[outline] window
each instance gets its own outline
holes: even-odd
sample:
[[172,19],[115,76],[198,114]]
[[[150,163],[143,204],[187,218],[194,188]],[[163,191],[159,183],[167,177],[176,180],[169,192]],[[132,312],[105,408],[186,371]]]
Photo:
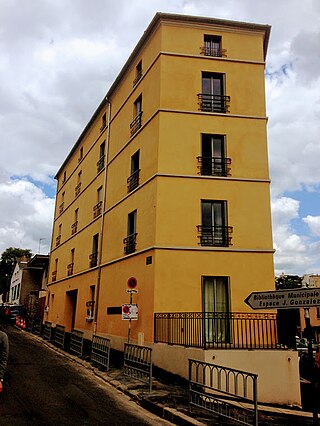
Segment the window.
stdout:
[[93,319],[94,315],[95,296],[95,285],[91,285],[90,288],[90,299],[87,303],[86,301],[87,315],[87,321],[89,321]]
[[82,171],[79,171],[78,173],[77,184],[75,188],[75,196],[78,196],[80,194],[81,190],[82,175]]
[[57,277],[58,261],[57,257],[55,260],[54,272],[53,270],[52,273],[52,281],[56,281]]
[[137,237],[136,228],[136,220],[137,212],[135,209],[134,211],[129,214],[128,213],[127,232],[127,236],[124,240],[124,252],[125,254],[129,254],[135,252],[136,248],[136,235]]
[[71,251],[71,261],[69,265],[68,263],[67,270],[67,275],[69,276],[73,274],[74,264],[75,250],[74,247]]
[[58,230],[58,234],[56,238],[56,247],[60,245],[61,241],[62,228],[62,224],[59,224]]
[[71,227],[71,234],[73,235],[77,232],[78,222],[79,209],[77,208],[74,213],[74,222]]
[[97,163],[97,173],[98,173],[104,168],[105,160],[105,142],[104,140],[100,146],[99,151],[99,159]]
[[228,247],[231,243],[231,236],[232,228],[227,225],[227,201],[206,201],[202,200],[201,203],[201,214],[202,224],[198,226],[199,235],[200,241],[200,246],[219,246]]
[[81,162],[83,158],[83,147],[81,147],[79,153],[78,163],[79,162]]
[[201,111],[210,112],[217,112],[224,113],[228,112],[229,103],[230,97],[225,96],[225,78],[224,74],[216,73],[210,73],[202,72],[202,93],[198,95],[199,103]]
[[130,125],[131,136],[132,136],[140,129],[142,124],[141,120],[142,112],[142,95],[140,95],[137,99],[134,104],[134,119]]
[[94,218],[98,217],[101,214],[102,210],[102,186],[98,188],[97,193],[97,203],[94,207],[93,210],[93,214]]
[[209,35],[204,35],[204,46],[202,50],[202,53],[207,56],[211,56],[218,57],[226,56],[225,54],[225,50],[221,49],[221,36]]
[[142,60],[139,60],[141,61],[137,64],[136,69],[136,76],[133,82],[133,86],[135,86],[141,78],[142,76]]
[[140,151],[138,150],[131,158],[131,173],[127,181],[128,192],[130,192],[136,188],[139,184],[139,174],[140,170],[139,167],[140,155]]
[[62,192],[61,200],[61,204],[59,206],[59,214],[61,214],[63,212],[64,208],[64,202],[65,196],[65,192]]
[[198,157],[199,166],[198,166],[201,175],[210,176],[228,176],[230,173],[230,168],[231,160],[228,158],[226,158],[226,150],[225,135],[218,135],[202,134],[201,141],[201,157]]
[[203,311],[205,314],[205,318],[204,323],[206,343],[225,343],[230,342],[231,335],[230,308],[230,300],[229,277],[219,276],[206,276],[202,278]]
[[98,256],[98,248],[99,238],[99,234],[95,234],[93,237],[92,242],[92,252],[90,256],[89,255],[90,263],[90,267],[94,267],[97,266]]
[[66,181],[66,171],[64,171],[63,176],[62,184],[64,184]]
[[102,116],[101,126],[100,128],[100,132],[101,132],[105,129],[106,125],[106,114],[105,112]]

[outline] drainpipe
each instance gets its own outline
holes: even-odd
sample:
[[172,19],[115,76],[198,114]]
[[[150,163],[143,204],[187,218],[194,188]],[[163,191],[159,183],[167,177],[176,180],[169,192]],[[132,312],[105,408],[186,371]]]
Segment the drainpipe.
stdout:
[[105,157],[105,164],[104,175],[103,188],[102,211],[100,229],[100,233],[98,253],[98,269],[97,286],[95,298],[96,300],[95,304],[94,319],[94,335],[97,330],[97,320],[98,316],[99,300],[101,280],[101,274],[102,252],[103,243],[104,221],[104,214],[106,206],[106,191],[107,175],[108,153],[109,149],[110,129],[111,104],[107,96],[106,100],[108,104],[107,132],[106,138]]

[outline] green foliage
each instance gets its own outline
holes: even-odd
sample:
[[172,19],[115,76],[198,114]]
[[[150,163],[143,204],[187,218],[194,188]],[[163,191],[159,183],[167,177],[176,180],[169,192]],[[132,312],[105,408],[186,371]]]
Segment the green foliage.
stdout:
[[275,278],[275,285],[277,290],[286,289],[288,289],[301,288],[302,284],[302,277],[300,277],[296,275],[282,275],[280,276]]
[[8,291],[11,278],[17,259],[23,256],[29,258],[33,255],[30,249],[24,249],[9,247],[1,254],[0,265],[0,294],[6,293]]

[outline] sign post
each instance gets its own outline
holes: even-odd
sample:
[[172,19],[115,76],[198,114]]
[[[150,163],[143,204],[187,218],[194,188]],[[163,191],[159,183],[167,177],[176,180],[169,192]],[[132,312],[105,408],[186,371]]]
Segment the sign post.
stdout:
[[132,304],[132,295],[138,293],[138,290],[136,289],[137,285],[137,280],[135,277],[131,277],[127,280],[127,284],[128,288],[127,291],[130,295],[130,300],[129,305],[122,305],[122,319],[127,319],[129,320],[128,329],[128,343],[130,343],[131,327],[131,320],[137,320],[138,318],[138,308],[137,304]]

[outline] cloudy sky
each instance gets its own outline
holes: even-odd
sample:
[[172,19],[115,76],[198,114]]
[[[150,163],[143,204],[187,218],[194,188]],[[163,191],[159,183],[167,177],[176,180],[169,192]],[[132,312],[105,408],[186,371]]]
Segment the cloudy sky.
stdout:
[[34,252],[49,252],[54,204],[55,184],[53,177],[154,15],[157,11],[188,14],[268,24],[272,26],[266,69],[269,156],[272,184],[271,189],[276,273],[320,273],[320,146],[319,135],[320,113],[320,0],[314,0],[212,0],[39,0],[0,0],[0,130],[1,144],[0,167],[0,253],[10,246],[29,248]]

